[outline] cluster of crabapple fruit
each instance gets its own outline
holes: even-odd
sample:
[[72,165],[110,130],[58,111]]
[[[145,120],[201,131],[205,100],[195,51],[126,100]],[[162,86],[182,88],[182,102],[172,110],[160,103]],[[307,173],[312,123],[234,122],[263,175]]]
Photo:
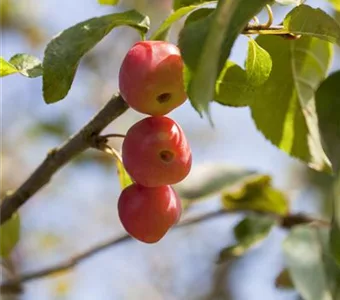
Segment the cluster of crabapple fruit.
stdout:
[[192,159],[190,147],[182,129],[176,122],[169,118],[164,116],[175,108],[181,105],[187,98],[184,87],[183,78],[183,62],[179,50],[175,45],[162,41],[139,41],[127,53],[122,63],[119,74],[119,87],[121,95],[127,104],[136,111],[150,116],[134,124],[128,131],[122,145],[122,158],[124,167],[135,183],[123,189],[118,201],[118,212],[121,223],[127,232],[133,237],[145,243],[154,243],[160,240],[172,226],[179,221],[182,209],[181,201],[171,185],[179,182],[187,176],[190,170]]

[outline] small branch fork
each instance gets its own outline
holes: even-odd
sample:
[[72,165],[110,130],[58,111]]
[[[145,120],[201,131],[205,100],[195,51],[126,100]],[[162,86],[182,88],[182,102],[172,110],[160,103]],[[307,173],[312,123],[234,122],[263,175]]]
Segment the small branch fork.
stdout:
[[[0,293],[17,293],[22,291],[22,283],[37,279],[71,269],[80,263],[98,253],[111,247],[133,239],[128,235],[123,235],[117,238],[113,238],[94,246],[83,252],[76,255],[65,261],[43,269],[37,271],[29,272],[23,274],[6,281],[1,284],[0,289]],[[301,224],[310,224],[314,226],[328,227],[330,225],[328,221],[313,218],[300,214],[294,214],[283,216],[272,214],[268,214],[273,216],[277,221],[278,225],[285,229],[289,229],[294,226]],[[232,213],[245,212],[243,211],[229,211],[221,209],[216,211],[211,212],[185,219],[174,228],[179,228],[204,222],[217,217]]]
[[264,24],[260,24],[258,18],[255,16],[253,19],[254,23],[252,25],[251,23],[247,25],[245,29],[243,30],[242,34],[249,35],[253,34],[272,35],[276,35],[281,36],[288,39],[296,39],[300,38],[300,35],[296,35],[292,33],[285,29],[282,25],[272,26],[274,18],[272,10],[270,5],[266,5],[265,7],[267,11],[268,17],[268,21]]

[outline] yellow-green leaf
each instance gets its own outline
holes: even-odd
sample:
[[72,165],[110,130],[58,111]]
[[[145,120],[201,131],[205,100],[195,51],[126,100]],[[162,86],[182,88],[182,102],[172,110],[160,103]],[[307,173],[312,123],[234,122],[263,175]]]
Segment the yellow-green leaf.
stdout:
[[104,5],[117,5],[119,2],[119,0],[97,0],[99,4]]
[[245,70],[232,62],[228,61],[221,72],[215,86],[215,95],[214,100],[224,105],[235,106],[243,106],[250,105],[253,99],[251,95],[257,91],[257,89],[267,81],[270,75],[272,68],[272,61],[268,52],[257,44],[256,40],[250,39],[248,45],[248,53],[245,65]]
[[16,68],[15,66],[14,66],[3,58],[4,57],[0,57],[0,77],[9,76],[7,75],[13,74],[19,72]]
[[245,66],[248,84],[254,86],[259,86],[265,83],[269,77],[271,72],[272,66],[272,61],[270,56],[268,52],[257,44],[257,42],[250,37],[248,45],[248,53]]
[[116,159],[117,172],[118,174],[120,185],[122,190],[126,188],[128,186],[132,184],[133,182],[131,178],[125,169],[122,163],[119,159]]
[[247,179],[242,183],[227,191],[222,194],[222,202],[225,209],[233,211],[246,210],[274,213],[281,215],[286,215],[289,210],[289,204],[285,195],[280,191],[272,186],[271,179],[269,176],[263,175],[255,175]]

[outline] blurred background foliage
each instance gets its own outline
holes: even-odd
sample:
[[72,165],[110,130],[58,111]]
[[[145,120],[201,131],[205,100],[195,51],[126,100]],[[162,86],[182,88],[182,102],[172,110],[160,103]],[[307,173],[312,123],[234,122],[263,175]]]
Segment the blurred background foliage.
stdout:
[[[283,273],[275,280],[284,267],[281,245],[287,232],[277,227],[270,231],[269,238],[244,256],[215,264],[222,254],[221,250],[234,244],[233,228],[242,218],[243,214],[228,214],[203,223],[171,231],[160,243],[152,246],[130,241],[104,251],[71,271],[27,283],[22,294],[5,296],[9,299],[155,299],[178,300],[182,299],[271,300],[298,299],[298,295],[288,288],[282,289],[276,287],[290,287],[289,278]],[[186,215],[215,210],[220,204],[220,196],[214,193],[216,186],[208,186],[205,190],[210,200],[192,203],[202,191],[194,190],[204,187],[204,180],[212,176],[218,189],[225,188],[254,173],[269,174],[274,186],[284,192],[281,197],[288,197],[292,211],[324,216],[329,216],[332,179],[329,175],[315,172],[272,146],[256,129],[250,117],[248,108],[222,108],[215,104],[211,105],[215,125],[214,129],[194,111],[188,103],[170,114],[183,128],[192,146],[194,161],[193,171],[189,179],[178,187],[187,202]],[[58,145],[83,125],[110,97],[118,89],[117,77],[120,64],[126,52],[140,37],[133,29],[120,27],[114,31],[83,59],[72,88],[66,100],[49,106],[44,103],[41,93],[41,78],[28,80],[20,75],[3,78],[1,82],[2,125],[1,130],[1,161],[2,165],[1,196],[7,191],[16,188],[31,172],[43,158],[49,149]],[[25,271],[38,269],[68,258],[94,244],[124,232],[117,218],[116,202],[120,189],[114,162],[110,156],[91,150],[82,154],[53,178],[53,182],[38,193],[21,210],[21,239],[13,254],[2,262],[2,274],[7,278]],[[151,33],[171,10],[172,0],[123,0],[118,7],[101,6],[94,0],[75,1],[59,0],[1,0],[2,54],[7,60],[16,53],[29,53],[42,59],[44,48],[49,39],[65,28],[90,17],[133,8],[151,17]],[[111,125],[105,132],[125,133],[129,126],[144,116],[130,110]],[[242,65],[245,57],[247,38],[239,37],[230,58]],[[274,6],[275,20],[280,21],[289,8]],[[172,30],[170,37],[174,42],[183,22],[179,21]],[[333,62],[333,69],[340,67],[339,51]],[[119,149],[121,141],[113,138],[110,145]],[[323,3],[325,10],[334,15],[331,6]],[[319,6],[321,1],[308,1],[310,5]],[[233,197],[226,190],[224,202]],[[267,222],[261,230],[269,228]],[[259,17],[265,20],[265,14]]]

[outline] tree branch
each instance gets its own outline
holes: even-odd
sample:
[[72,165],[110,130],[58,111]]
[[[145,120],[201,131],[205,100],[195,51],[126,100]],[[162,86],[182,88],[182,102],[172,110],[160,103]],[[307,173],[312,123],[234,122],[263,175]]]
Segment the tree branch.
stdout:
[[[21,284],[25,282],[53,274],[59,272],[68,270],[74,267],[86,259],[110,247],[133,239],[127,234],[120,237],[111,239],[110,239],[91,248],[65,261],[43,269],[36,271],[25,273],[2,283],[0,287],[0,293],[8,293],[22,290]],[[314,224],[320,226],[330,226],[329,221],[317,219],[301,214],[282,216],[273,214],[269,214],[276,218],[279,226],[288,229],[296,225],[303,224]],[[222,209],[185,219],[173,228],[179,228],[203,222],[226,214],[244,212],[242,211],[230,211]]]
[[114,120],[122,114],[129,108],[120,95],[114,95],[104,107],[95,115],[93,119],[78,132],[58,148],[50,150],[45,159],[25,182],[15,191],[6,195],[2,201],[0,207],[0,224],[2,224],[8,220],[29,198],[50,181],[51,177],[64,165],[74,157],[93,145],[98,134]]

